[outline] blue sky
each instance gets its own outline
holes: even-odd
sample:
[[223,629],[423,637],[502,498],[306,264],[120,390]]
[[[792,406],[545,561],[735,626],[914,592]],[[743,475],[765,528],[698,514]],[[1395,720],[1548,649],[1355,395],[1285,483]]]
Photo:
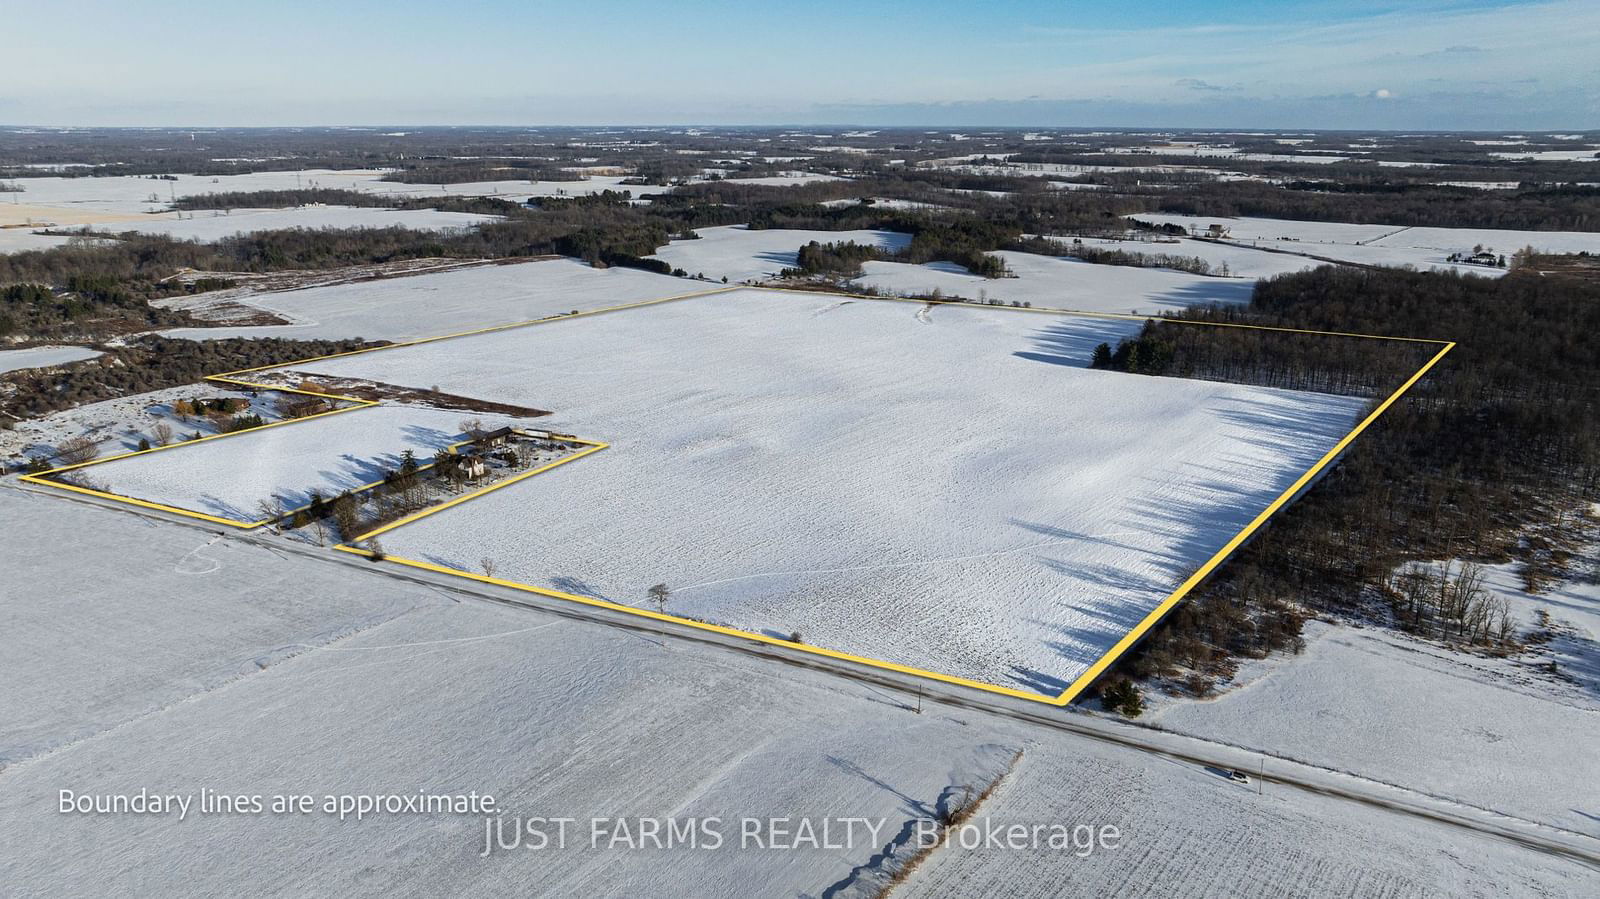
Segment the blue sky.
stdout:
[[1600,2],[1261,2],[1254,0],[908,2],[873,0],[591,2],[271,0],[55,0],[11,3],[0,21],[0,123],[57,125],[568,124],[807,124],[1456,129],[1588,129],[1600,126]]

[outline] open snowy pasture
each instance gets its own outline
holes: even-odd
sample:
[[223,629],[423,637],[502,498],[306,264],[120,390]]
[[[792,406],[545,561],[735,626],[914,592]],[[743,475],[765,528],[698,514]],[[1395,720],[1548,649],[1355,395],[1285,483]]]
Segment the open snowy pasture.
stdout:
[[[168,210],[173,199],[213,193],[293,190],[303,188],[366,190],[387,183],[379,181],[384,173],[374,170],[303,170],[209,176],[184,174],[159,177],[125,176],[89,177],[48,177],[15,179],[15,184],[23,189],[20,193],[8,193],[0,207],[0,217],[6,216],[5,206],[13,203],[46,208],[45,212],[32,214],[37,220],[41,215],[62,225],[115,220]],[[49,217],[52,212],[61,217]]]
[[[1593,791],[1574,790],[1575,785],[1600,783],[1600,758],[1571,749],[1600,742],[1600,695],[1593,680],[1566,685],[1526,659],[1471,655],[1373,628],[1356,629],[1313,622],[1307,628],[1308,647],[1302,656],[1253,662],[1241,669],[1234,688],[1209,701],[1171,703],[1149,716],[1165,728],[1298,759],[1317,758],[1321,764],[1462,802],[1600,838]],[[1562,662],[1596,670],[1592,633],[1586,658]],[[1590,622],[1600,603],[1592,586],[1586,602]],[[1543,604],[1554,616],[1567,617],[1560,599]]]
[[[313,490],[327,497],[377,481],[401,465],[401,454],[409,448],[423,465],[439,450],[464,439],[459,424],[462,419],[481,416],[398,404],[362,408],[217,439],[206,440],[105,462],[82,470],[92,481],[114,493],[247,523],[266,517],[257,506],[277,496],[288,509],[307,504]],[[495,428],[511,422],[485,417],[485,425]]]
[[830,243],[851,242],[873,246],[892,252],[902,249],[910,243],[911,235],[894,232],[865,230],[845,231],[820,231],[793,229],[773,229],[751,230],[746,225],[697,229],[698,239],[673,241],[653,256],[692,275],[702,274],[713,279],[726,278],[733,282],[774,278],[782,269],[796,266],[799,247],[811,242]]
[[930,295],[937,290],[942,296],[1030,303],[1034,306],[1085,311],[1148,314],[1180,310],[1197,303],[1248,303],[1255,284],[1251,279],[1196,275],[1173,270],[1092,264],[1076,259],[1010,251],[996,251],[1015,277],[992,279],[974,275],[961,266],[951,263],[912,264],[891,262],[866,262],[854,285],[889,295]]
[[[569,258],[456,268],[446,271],[266,293],[220,292],[214,300],[263,310],[293,323],[286,325],[233,325],[205,328],[183,328],[166,331],[164,335],[198,340],[228,337],[280,337],[302,339],[364,338],[405,340],[535,319],[550,315],[678,295],[709,286],[620,266],[601,270]],[[203,315],[204,300],[183,305]]]
[[124,223],[175,218],[167,213],[175,199],[208,194],[309,189],[348,190],[403,199],[441,197],[498,197],[520,203],[532,197],[579,196],[610,190],[640,190],[623,184],[624,176],[591,176],[575,181],[530,181],[525,179],[449,184],[416,184],[383,180],[384,170],[302,170],[209,176],[183,174],[166,176],[48,177],[14,179],[21,192],[5,194],[5,202],[0,204],[0,224],[48,223],[62,225]]
[[298,228],[313,229],[384,228],[396,227],[432,231],[460,230],[499,220],[497,216],[430,210],[399,210],[365,207],[327,206],[307,206],[281,209],[243,209],[230,211],[204,210],[187,213],[180,219],[164,217],[152,220],[100,225],[95,230],[114,233],[129,231],[147,234],[160,234],[178,239],[208,242],[243,233]]
[[[1258,794],[1256,785],[1233,784],[1219,768],[1191,768],[1149,756],[1121,757],[1046,744],[1029,748],[980,809],[964,846],[960,831],[918,867],[893,895],[914,897],[999,896],[1034,899],[1063,896],[1206,896],[1271,899],[1286,897],[1392,897],[1536,895],[1577,897],[1592,892],[1593,872],[1577,864],[1422,820],[1395,821],[1370,808],[1269,784]],[[1013,848],[982,843],[984,822],[991,826],[1068,824],[1096,828],[1113,824],[1119,837],[1114,848]]]
[[[7,525],[7,538],[0,542],[0,565],[8,585],[0,594],[0,610],[5,615],[0,670],[0,795],[6,795],[14,765],[163,712],[313,647],[331,643],[438,597],[426,588],[350,578],[329,565],[309,565],[269,549],[229,540],[211,531],[161,523],[9,486],[0,487],[0,517]],[[8,800],[0,800],[7,810],[0,818],[17,826],[22,822]],[[12,846],[13,830],[2,838]]]
[[656,582],[671,588],[670,611],[956,675],[1056,695],[1350,429],[1362,402],[1346,398],[1088,370],[1092,347],[1132,332],[1138,322],[768,291],[742,291],[296,366],[296,370],[395,383],[439,384],[442,390],[552,410],[546,426],[612,445],[598,454],[389,532],[384,538],[391,554],[471,570],[490,557],[502,578],[638,605]]
[[1103,250],[1119,250],[1124,252],[1201,258],[1211,265],[1213,276],[1220,276],[1224,269],[1229,277],[1256,279],[1318,267],[1326,263],[1304,257],[1202,240],[1179,238],[1172,242],[1164,242],[1064,236],[1053,238],[1069,248],[1076,245]]

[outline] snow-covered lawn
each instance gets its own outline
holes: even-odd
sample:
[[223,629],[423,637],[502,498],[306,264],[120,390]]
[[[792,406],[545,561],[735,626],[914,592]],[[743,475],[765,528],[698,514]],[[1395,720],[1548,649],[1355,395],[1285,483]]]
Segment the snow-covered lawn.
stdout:
[[798,630],[809,643],[1047,693],[1059,692],[1350,428],[1359,400],[1087,370],[1091,349],[1136,329],[1136,322],[747,290],[622,312],[297,366],[299,370],[419,385],[553,410],[547,426],[613,444],[604,452],[386,534],[391,554],[472,569],[491,556],[503,577],[634,604],[658,581],[674,590],[670,610],[786,636]]
[[796,266],[799,247],[813,241],[824,243],[849,242],[876,246],[888,251],[898,251],[910,243],[911,235],[894,232],[862,230],[854,231],[821,231],[790,229],[752,230],[743,225],[698,229],[699,239],[674,241],[653,256],[685,271],[692,276],[702,274],[714,279],[726,277],[732,282],[773,278],[783,269]]
[[202,210],[184,214],[182,219],[162,218],[147,222],[114,223],[97,226],[94,230],[115,233],[126,231],[165,235],[179,239],[209,242],[241,233],[295,228],[322,229],[403,227],[418,230],[442,231],[468,229],[500,218],[495,216],[432,210],[395,210],[379,208],[328,206],[310,206],[284,209],[239,209],[229,213],[213,210]]
[[944,296],[997,299],[1008,302],[1028,302],[1035,306],[1086,311],[1149,314],[1182,309],[1196,303],[1248,303],[1255,284],[1252,280],[1194,275],[1170,270],[1091,264],[1075,259],[1001,250],[993,254],[1002,258],[1016,277],[993,279],[979,277],[952,263],[911,264],[888,262],[868,262],[863,265],[863,275],[852,283],[889,295],[915,294],[928,295],[937,289]]
[[[397,470],[403,450],[412,449],[420,465],[428,463],[437,451],[463,439],[459,421],[480,416],[421,407],[393,405],[362,408],[239,435],[178,446],[166,450],[109,461],[83,470],[83,474],[115,493],[243,522],[263,519],[257,504],[277,495],[288,508],[307,504],[314,489],[326,497],[382,479],[386,471]],[[487,416],[484,424],[494,428],[511,422]]]
[[169,336],[198,339],[229,337],[280,337],[300,339],[360,338],[402,340],[529,320],[573,310],[584,310],[670,296],[712,286],[627,268],[595,269],[577,260],[561,259],[469,267],[455,270],[270,293],[222,293],[217,298],[262,309],[295,323],[282,326],[232,326],[172,329],[163,333]]
[[100,351],[84,347],[68,346],[40,346],[31,348],[12,350],[0,350],[0,373],[33,368],[51,367],[95,358],[101,355]]
[[66,438],[86,435],[96,442],[100,458],[136,450],[142,438],[158,442],[152,432],[158,424],[165,423],[177,440],[197,432],[207,436],[215,432],[214,425],[208,420],[191,416],[188,420],[178,418],[173,411],[173,404],[180,399],[231,397],[244,399],[252,404],[249,411],[270,419],[273,415],[273,397],[263,395],[250,397],[242,392],[222,389],[213,384],[197,383],[142,394],[111,399],[58,411],[42,417],[15,423],[12,429],[0,430],[0,457],[11,456],[19,461],[25,456],[53,457],[57,448]]

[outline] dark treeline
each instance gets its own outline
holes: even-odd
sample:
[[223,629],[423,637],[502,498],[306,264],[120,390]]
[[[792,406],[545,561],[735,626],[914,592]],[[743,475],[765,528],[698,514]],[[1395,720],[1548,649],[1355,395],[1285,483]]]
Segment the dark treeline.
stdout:
[[551,181],[576,182],[586,179],[582,172],[570,171],[547,159],[493,159],[471,160],[426,159],[402,161],[395,170],[384,175],[383,180],[404,183],[435,184],[452,184],[499,181]]
[[1368,223],[1407,226],[1466,227],[1502,229],[1600,231],[1600,191],[1579,187],[1541,188],[1524,191],[1498,191],[1437,187],[1393,193],[1366,192],[1319,192],[1282,188],[1260,183],[1236,181],[1195,184],[1180,195],[1162,195],[1150,201],[1163,212],[1217,217],[1248,216],[1302,220]]
[[[1005,249],[1057,257],[1070,257],[1097,264],[1154,268],[1167,268],[1202,275],[1212,275],[1212,267],[1208,261],[1200,257],[1161,253],[1150,253],[1086,245],[1076,240],[1069,242],[1054,238],[1032,235],[1008,242]],[[1225,266],[1222,274],[1226,274]]]
[[[1188,671],[1196,693],[1233,669],[1228,655],[1255,655],[1298,644],[1300,608],[1354,610],[1372,596],[1387,599],[1398,627],[1417,620],[1402,613],[1415,604],[1396,573],[1409,561],[1449,558],[1504,560],[1519,552],[1521,533],[1600,495],[1600,357],[1593,349],[1600,311],[1595,287],[1581,280],[1515,272],[1499,280],[1394,270],[1366,271],[1327,267],[1262,281],[1249,307],[1196,309],[1191,318],[1455,340],[1458,347],[1352,445],[1317,487],[1283,513],[1118,666],[1123,672],[1146,678]],[[1318,384],[1350,377],[1346,368],[1374,364],[1371,351],[1350,355],[1337,343],[1322,351],[1296,338],[1273,352],[1283,360],[1261,358],[1234,329],[1155,324],[1145,336],[1165,340],[1181,332],[1194,338],[1170,341],[1172,370],[1229,368],[1249,383]],[[1423,622],[1418,633],[1486,634],[1488,627],[1442,628]],[[1224,360],[1235,351],[1247,358],[1236,365]]]
[[292,340],[276,338],[231,338],[195,341],[148,335],[115,347],[104,347],[105,355],[96,359],[50,370],[17,372],[6,378],[18,388],[0,402],[0,410],[23,419],[86,403],[192,383],[217,372],[265,366],[385,344],[360,340]]
[[1139,335],[1095,348],[1093,367],[1150,375],[1164,375],[1286,389],[1366,397],[1385,396],[1440,349],[1437,344],[1371,340],[1366,338],[1275,332],[1226,327],[1197,326],[1163,319],[1147,321]]
[[316,204],[365,207],[393,207],[399,198],[388,195],[343,189],[319,188],[307,188],[296,190],[241,191],[200,194],[177,198],[172,207],[182,210],[213,210],[279,208],[290,208]]
[[[525,209],[525,205],[494,197],[464,197],[446,196],[412,197],[338,189],[312,189],[210,193],[178,198],[173,205],[177,209],[189,211],[282,208],[293,208],[310,205],[343,206],[398,209],[423,209],[507,216],[513,216]],[[605,202],[615,202],[615,197],[628,198],[612,191],[604,191]],[[576,198],[556,198],[557,202],[577,202]],[[115,231],[115,225],[101,225],[100,230]]]

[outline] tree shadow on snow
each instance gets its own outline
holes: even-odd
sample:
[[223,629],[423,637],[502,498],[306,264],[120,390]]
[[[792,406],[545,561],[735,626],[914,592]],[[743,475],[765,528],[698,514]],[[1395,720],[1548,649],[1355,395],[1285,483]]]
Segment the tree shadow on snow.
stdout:
[[1053,322],[1031,335],[1034,342],[1032,351],[1018,351],[1012,355],[1023,359],[1057,365],[1081,368],[1088,368],[1095,347],[1103,342],[1113,347],[1122,339],[1137,334],[1143,323],[1135,321],[1073,317]]

